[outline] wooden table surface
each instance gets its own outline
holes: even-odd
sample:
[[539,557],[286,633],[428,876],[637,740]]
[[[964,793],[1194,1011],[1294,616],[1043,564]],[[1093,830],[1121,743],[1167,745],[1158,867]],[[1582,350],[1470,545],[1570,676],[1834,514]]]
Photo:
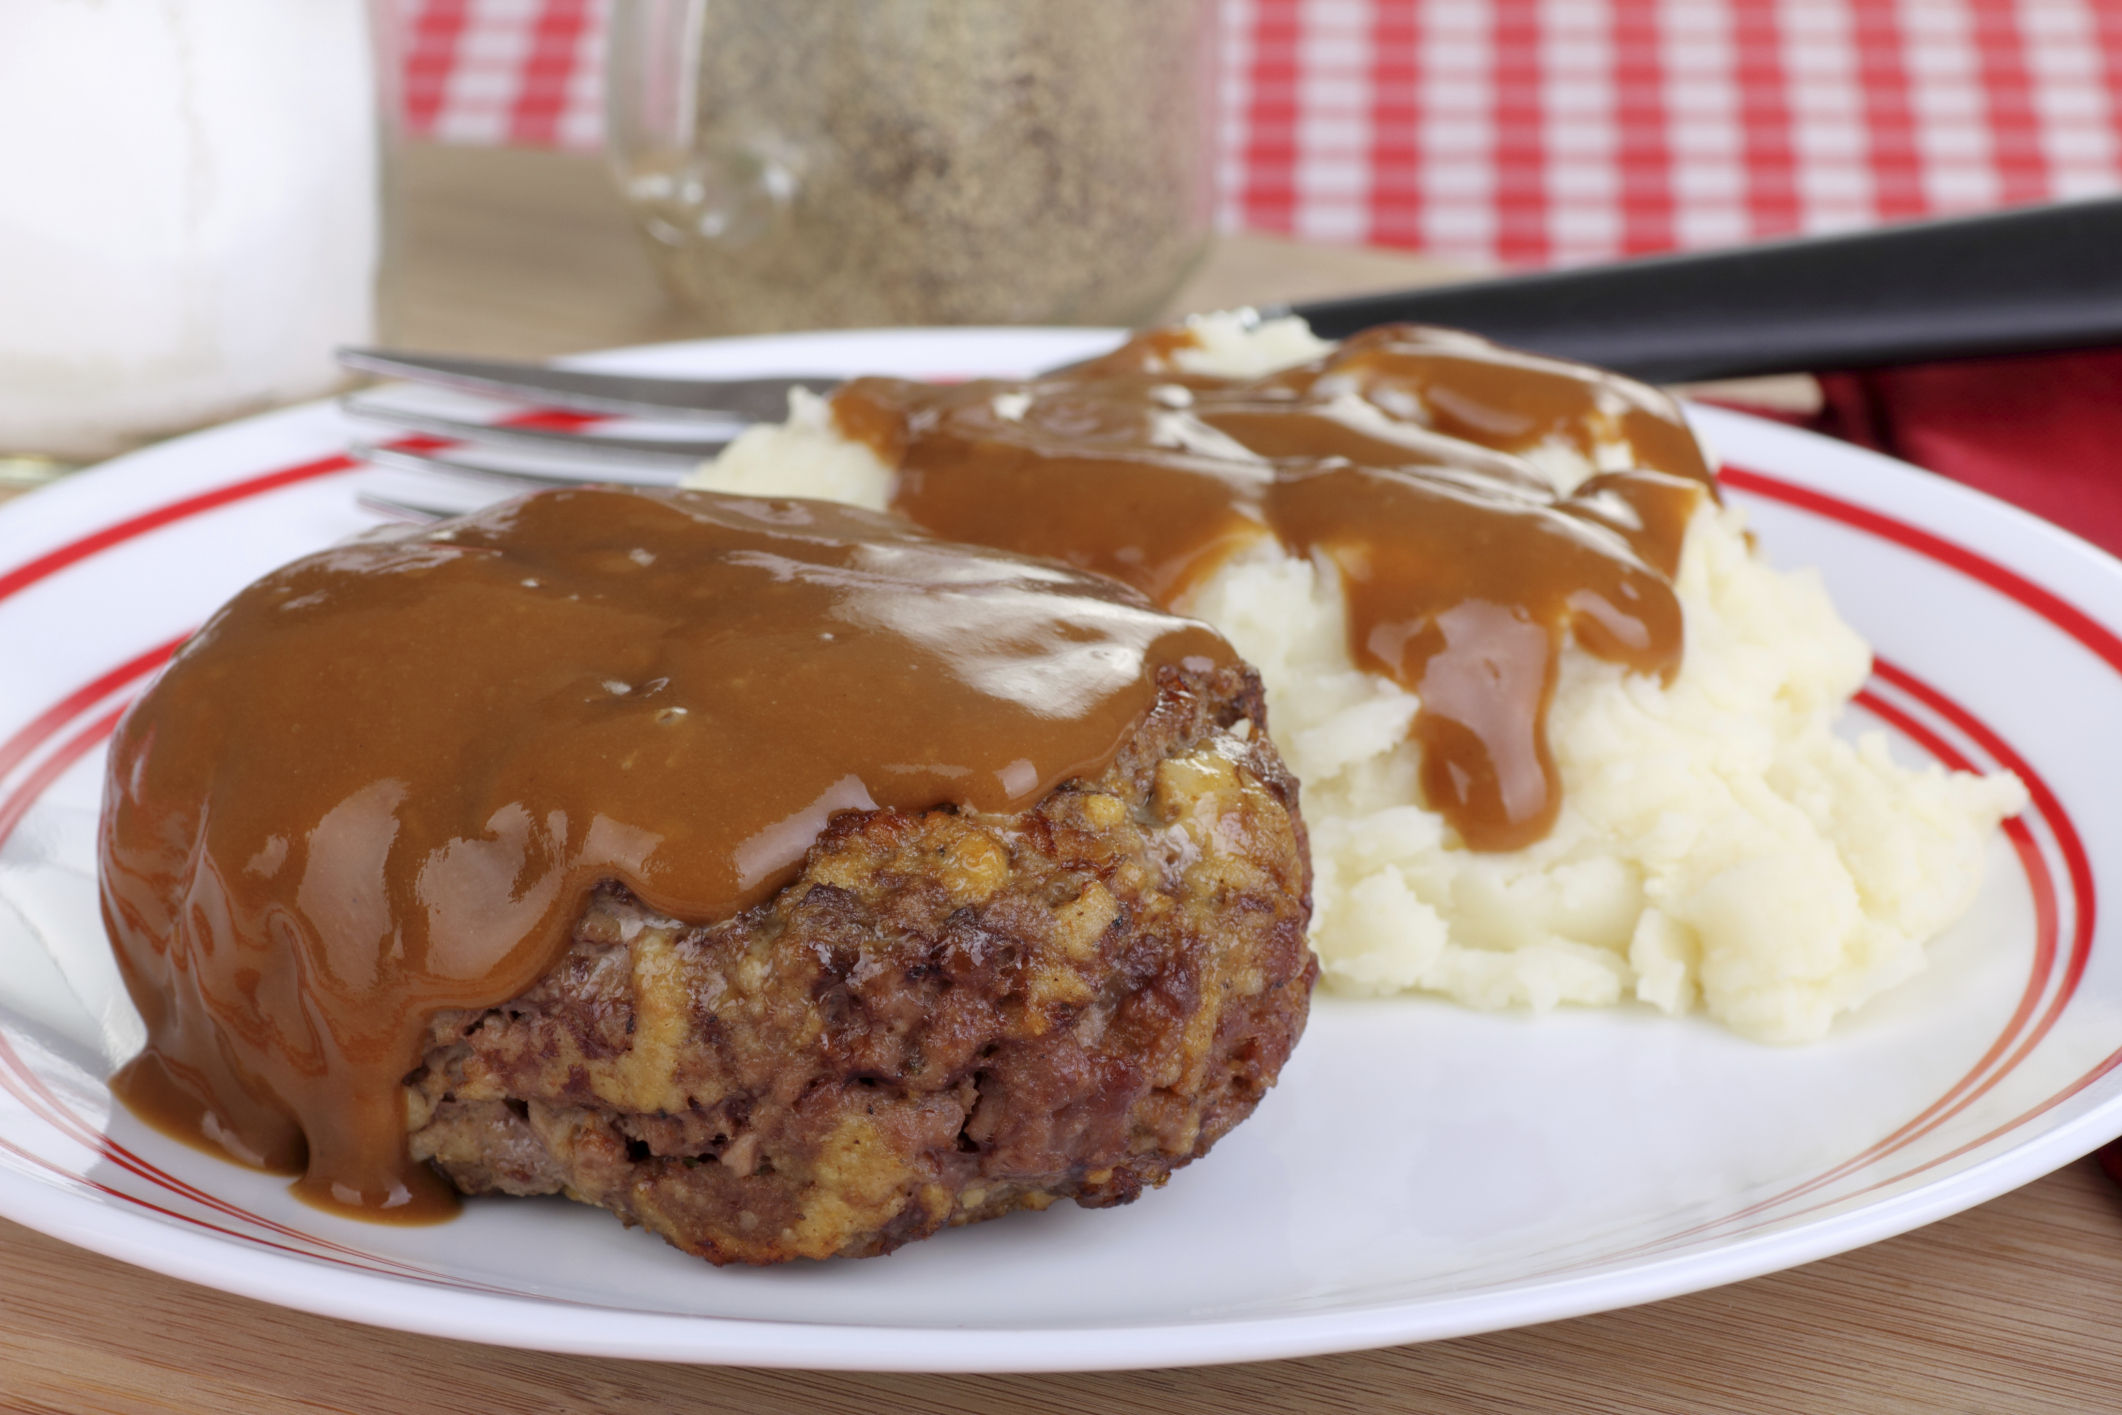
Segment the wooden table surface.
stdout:
[[[2122,1198],[2090,1161],[2083,1161],[1954,1219],[1836,1259],[1664,1303],[1506,1333],[1367,1353],[1218,1368],[1062,1376],[849,1375],[652,1365],[482,1347],[352,1325],[267,1306],[136,1270],[0,1220],[0,1411],[39,1412],[530,1412],[1040,1412],[1548,1412],[2122,1412]],[[526,357],[701,333],[665,303],[615,201],[592,163],[540,154],[437,150],[412,152],[403,167],[396,274],[387,298],[391,337],[405,345]],[[1251,237],[1222,242],[1173,305],[1176,310],[1339,293],[1450,274],[1400,254],[1314,249]],[[1768,388],[1763,396],[1803,399],[1803,383]]]

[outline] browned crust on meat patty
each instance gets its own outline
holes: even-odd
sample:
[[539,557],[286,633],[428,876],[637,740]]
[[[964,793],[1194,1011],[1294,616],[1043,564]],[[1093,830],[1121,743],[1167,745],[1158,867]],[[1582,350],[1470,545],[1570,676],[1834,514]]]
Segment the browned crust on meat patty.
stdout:
[[1301,1034],[1317,969],[1305,942],[1311,883],[1295,784],[1267,739],[1257,674],[1164,670],[1157,706],[1102,777],[1066,784],[1024,814],[844,812],[812,847],[800,877],[763,905],[717,925],[690,926],[657,917],[616,885],[599,891],[559,966],[530,991],[500,1007],[437,1016],[423,1065],[407,1082],[411,1150],[470,1193],[564,1194],[606,1207],[714,1264],[880,1254],[943,1228],[1071,1198],[1090,1208],[1128,1202],[1209,1148],[1258,1104]]

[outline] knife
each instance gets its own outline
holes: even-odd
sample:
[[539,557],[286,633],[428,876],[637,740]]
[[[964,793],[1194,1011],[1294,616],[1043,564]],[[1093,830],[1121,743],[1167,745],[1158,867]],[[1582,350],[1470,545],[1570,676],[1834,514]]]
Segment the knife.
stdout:
[[1973,216],[1397,292],[1292,305],[1322,337],[1338,338],[1377,323],[1403,320],[1463,327],[1509,345],[1608,367],[1655,383],[1807,372],[2122,343],[2122,198],[2103,198]]
[[[2122,344],[2122,196],[1598,265],[1263,309],[1263,314],[1300,314],[1321,337],[1338,338],[1379,323],[1408,321],[1466,328],[1509,345],[1611,368],[1653,382],[1680,382]],[[618,415],[771,422],[784,416],[791,386],[826,394],[839,380],[813,377],[707,380],[646,377],[348,347],[337,355],[349,367],[505,398],[529,397],[554,407]]]

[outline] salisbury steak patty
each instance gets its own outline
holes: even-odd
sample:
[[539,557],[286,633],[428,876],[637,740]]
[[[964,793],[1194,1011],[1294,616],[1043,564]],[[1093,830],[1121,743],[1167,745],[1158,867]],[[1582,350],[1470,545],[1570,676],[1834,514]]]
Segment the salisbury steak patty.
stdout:
[[570,952],[538,985],[502,1006],[437,1015],[423,1063],[406,1081],[411,1149],[469,1193],[565,1194],[612,1210],[715,1264],[880,1254],[943,1228],[1071,1198],[1090,1208],[1127,1202],[1209,1148],[1260,1101],[1301,1033],[1317,968],[1306,946],[1310,878],[1295,784],[1266,738],[1259,680],[1249,669],[1165,670],[1155,708],[1102,777],[1065,784],[1023,814],[848,812],[835,816],[794,881],[765,903],[718,925],[693,927],[657,916],[616,884],[601,889],[576,927]]

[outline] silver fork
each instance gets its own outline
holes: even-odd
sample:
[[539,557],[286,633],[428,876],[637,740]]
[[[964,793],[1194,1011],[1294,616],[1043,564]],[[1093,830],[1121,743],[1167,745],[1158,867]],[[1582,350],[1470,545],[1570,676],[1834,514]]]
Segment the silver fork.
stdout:
[[[347,444],[350,455],[376,468],[516,491],[618,479],[668,486],[726,445],[726,441],[632,439],[463,421],[415,413],[344,399],[341,407],[353,416],[415,430],[428,436],[379,441],[356,437]],[[370,488],[357,492],[356,501],[367,510],[393,519],[425,521],[460,514],[467,509],[396,498]],[[436,449],[439,439],[506,454],[528,452],[573,465],[572,469],[467,459],[443,455]],[[647,474],[614,477],[616,468]]]
[[[478,421],[351,395],[339,401],[348,416],[425,435],[386,443],[360,438],[350,443],[351,454],[375,466],[521,487],[567,485],[605,478],[614,467],[643,474],[639,479],[667,485],[726,447],[734,433],[703,437],[634,437],[593,431],[598,423],[623,418],[712,424],[727,429],[783,416],[791,389],[828,393],[839,379],[788,377],[709,381],[592,373],[534,365],[350,348],[337,352],[342,365],[457,392],[579,414],[557,427],[549,412]],[[401,517],[449,514],[439,509],[365,492],[358,499],[372,511]],[[546,462],[543,466],[442,456],[434,439]]]
[[[1523,348],[1597,363],[1654,382],[1686,382],[2122,344],[2122,198],[2102,198],[1827,237],[1817,237],[1262,310],[1302,315],[1322,337],[1339,337],[1384,321],[1453,324]],[[828,393],[839,380],[811,376],[700,381],[347,348],[338,355],[348,367],[473,394],[586,414],[566,430],[534,416],[484,422],[398,409],[363,398],[345,400],[348,413],[421,433],[430,441],[356,442],[354,453],[379,465],[524,485],[574,484],[617,466],[666,482],[725,446],[729,438],[639,438],[580,431],[598,419],[639,418],[734,427],[782,417],[792,387]],[[439,456],[434,437],[532,456],[556,465],[525,467]],[[374,498],[371,509],[398,514],[430,509]]]

